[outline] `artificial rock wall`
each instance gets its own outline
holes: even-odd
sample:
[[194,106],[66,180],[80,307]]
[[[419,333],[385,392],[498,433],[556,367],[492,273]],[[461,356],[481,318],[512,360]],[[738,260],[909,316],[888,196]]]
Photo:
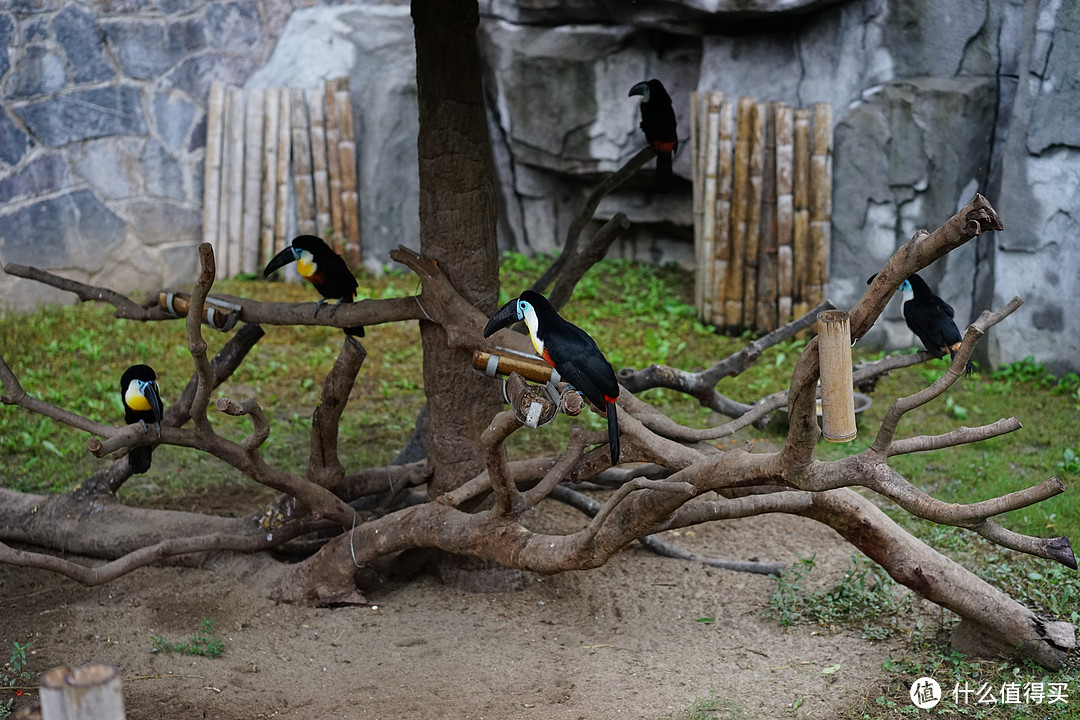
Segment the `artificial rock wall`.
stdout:
[[[978,239],[925,271],[926,277],[955,308],[961,327],[982,309],[1023,294],[1027,305],[994,331],[986,347],[993,365],[1033,354],[1057,372],[1080,368],[1080,316],[1072,299],[1080,293],[1080,255],[1073,230],[1080,208],[1080,131],[1074,120],[1080,97],[1080,5],[1062,0],[835,0],[686,0],[679,2],[481,0],[480,44],[500,197],[500,241],[505,248],[546,252],[560,247],[570,220],[595,182],[635,152],[642,143],[631,85],[650,76],[662,78],[675,99],[684,149],[689,145],[688,92],[707,89],[806,106],[819,100],[833,103],[835,127],[833,238],[830,296],[841,308],[855,301],[883,260],[920,227],[934,228],[979,190],[998,208],[1007,230]],[[130,291],[191,282],[200,230],[206,87],[215,78],[250,87],[277,85],[310,86],[329,76],[350,75],[357,127],[364,264],[376,270],[397,243],[416,245],[416,99],[412,29],[407,2],[319,3],[285,0],[10,0],[0,14],[0,262],[36,263],[65,274]],[[656,196],[645,175],[600,205],[597,224],[622,209],[635,225],[613,253],[649,261],[692,263],[689,152],[681,152],[674,168],[685,181],[669,196]],[[866,342],[904,346],[913,344],[896,300]],[[26,307],[56,295],[0,274],[1,307]]]

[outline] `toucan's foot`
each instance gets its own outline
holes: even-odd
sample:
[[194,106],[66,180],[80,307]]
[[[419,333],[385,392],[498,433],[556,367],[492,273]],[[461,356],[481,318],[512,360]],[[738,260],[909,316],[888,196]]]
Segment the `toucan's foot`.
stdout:
[[326,299],[325,298],[319,301],[318,301],[315,309],[313,315],[313,317],[317,317],[318,312],[322,306],[326,303]]
[[156,422],[155,425],[158,439],[160,440],[161,436],[161,426],[160,422]]
[[338,299],[337,303],[335,303],[332,307],[330,314],[331,318],[334,315],[344,300],[345,299]]

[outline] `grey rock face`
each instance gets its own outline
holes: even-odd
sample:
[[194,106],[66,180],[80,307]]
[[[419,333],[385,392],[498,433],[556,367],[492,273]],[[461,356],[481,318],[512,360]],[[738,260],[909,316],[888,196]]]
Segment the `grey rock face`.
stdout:
[[6,72],[10,65],[9,52],[9,46],[14,29],[14,23],[10,16],[4,13],[0,13],[0,78]]
[[0,203],[6,203],[14,200],[52,192],[71,186],[72,180],[67,164],[59,153],[50,153],[28,163],[20,170],[7,177],[0,180]]
[[30,46],[24,50],[22,56],[15,64],[7,81],[7,95],[16,98],[32,97],[56,91],[64,87],[67,80],[63,61],[56,52],[51,52],[40,46]]
[[206,47],[207,41],[204,24],[200,19],[182,19],[164,23],[159,21],[115,19],[105,21],[101,23],[110,47],[125,74],[132,78],[145,80],[158,77],[198,50]]
[[20,128],[12,118],[4,112],[0,110],[0,161],[9,165],[15,165],[23,158],[30,146],[30,138]]
[[124,85],[65,93],[18,108],[16,112],[34,135],[50,146],[58,147],[74,142],[112,135],[146,133],[138,89],[131,85]]
[[77,175],[97,188],[102,197],[108,200],[118,200],[142,194],[144,185],[140,157],[144,141],[127,138],[106,138],[85,144],[82,149],[82,155],[75,164],[75,171]]
[[206,11],[207,30],[213,47],[239,54],[257,55],[259,50],[258,42],[262,34],[257,5],[253,0],[240,0],[235,2],[212,2],[208,4]]
[[154,95],[152,107],[155,126],[158,135],[167,146],[174,151],[178,151],[184,148],[191,130],[193,121],[198,111],[196,106],[178,93],[168,93],[160,92]]
[[0,214],[0,241],[5,261],[38,266],[47,269],[76,267],[92,272],[100,271],[105,265],[109,250],[123,240],[125,223],[97,199],[91,192],[83,190],[41,201],[8,213]]
[[101,33],[92,14],[77,5],[70,5],[54,17],[53,26],[58,41],[64,49],[73,82],[77,83],[105,81],[116,74],[105,56]]

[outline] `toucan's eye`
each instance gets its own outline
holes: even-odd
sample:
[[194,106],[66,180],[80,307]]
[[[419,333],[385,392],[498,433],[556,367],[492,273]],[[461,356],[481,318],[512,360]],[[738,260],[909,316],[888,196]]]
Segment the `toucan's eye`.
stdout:
[[527,302],[519,300],[516,307],[518,320],[523,320],[527,306]]

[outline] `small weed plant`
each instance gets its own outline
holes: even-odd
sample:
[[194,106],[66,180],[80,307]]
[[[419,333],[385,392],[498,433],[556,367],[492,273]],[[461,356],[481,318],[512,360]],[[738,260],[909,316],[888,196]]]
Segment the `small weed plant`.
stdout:
[[[768,615],[784,626],[800,623],[815,623],[823,625],[845,625],[874,619],[897,610],[901,604],[896,595],[897,584],[880,568],[862,555],[852,555],[852,565],[832,588],[810,591],[806,589],[806,579],[815,566],[815,556],[799,559],[787,573],[777,580],[777,587],[769,602]],[[867,626],[863,631],[868,639],[883,639],[892,633],[886,628],[874,628]]]
[[0,720],[10,717],[16,697],[23,695],[22,686],[33,684],[34,674],[28,670],[27,652],[32,643],[23,643],[13,642],[13,648],[10,658],[5,664],[0,674],[0,683],[8,696],[0,701]]
[[192,637],[184,641],[175,643],[168,642],[159,636],[151,636],[152,645],[151,652],[178,653],[176,654],[197,655],[212,658],[220,657],[224,650],[224,643],[215,637],[213,631],[213,620],[206,618],[200,624],[199,628]]

